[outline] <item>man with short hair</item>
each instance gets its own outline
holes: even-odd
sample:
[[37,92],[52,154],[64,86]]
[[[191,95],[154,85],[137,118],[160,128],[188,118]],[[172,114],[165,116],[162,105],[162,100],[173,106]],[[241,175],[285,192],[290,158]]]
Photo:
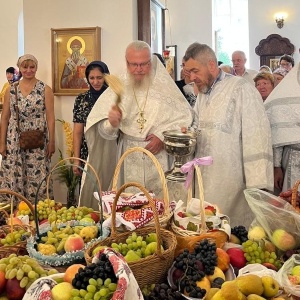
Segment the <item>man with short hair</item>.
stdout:
[[[163,147],[163,131],[175,129],[179,130],[184,126],[190,126],[192,122],[192,112],[189,105],[162,64],[156,56],[151,54],[150,46],[142,41],[134,41],[128,45],[125,55],[127,67],[127,72],[119,77],[123,87],[120,104],[116,105],[118,97],[110,86],[97,101],[88,117],[85,134],[89,151],[89,161],[92,166],[94,161],[101,159],[101,145],[95,145],[100,140],[118,140],[118,157],[128,149],[134,147],[141,147],[150,151],[159,161],[164,171],[171,169],[169,157]],[[156,192],[163,189],[155,165],[147,156],[137,153],[131,153],[129,159],[125,159],[124,166],[124,171],[121,175],[121,182],[138,181],[149,190]],[[111,158],[116,158],[113,153],[109,153]]]
[[273,166],[272,147],[270,127],[261,98],[257,90],[240,77],[231,75],[222,71],[218,66],[215,52],[208,46],[203,44],[195,43],[188,47],[185,54],[185,69],[190,75],[190,79],[197,85],[199,92],[194,109],[195,113],[193,127],[201,131],[200,137],[197,144],[195,157],[213,156],[213,164],[209,166],[201,166],[205,201],[215,204],[220,208],[221,213],[228,215],[232,226],[240,225],[249,226],[254,217],[245,199],[243,191],[247,188],[255,188],[273,190]]
[[248,69],[247,70],[245,66],[247,59],[245,54],[243,51],[237,50],[239,51],[234,51],[232,54],[232,62],[234,70],[234,72],[236,76],[240,76],[247,80],[247,81],[253,85],[254,85],[254,83],[253,79],[256,75],[258,72],[254,70]]

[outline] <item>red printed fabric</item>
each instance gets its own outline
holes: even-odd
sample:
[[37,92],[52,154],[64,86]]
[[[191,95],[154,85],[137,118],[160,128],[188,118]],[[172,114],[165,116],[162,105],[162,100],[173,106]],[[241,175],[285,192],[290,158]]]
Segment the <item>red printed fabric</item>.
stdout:
[[123,256],[119,253],[110,248],[104,248],[97,253],[94,257],[92,261],[93,263],[97,263],[99,261],[99,257],[103,252],[107,256],[113,267],[115,274],[118,279],[117,288],[113,295],[112,300],[140,300],[144,299],[142,293],[134,276]]

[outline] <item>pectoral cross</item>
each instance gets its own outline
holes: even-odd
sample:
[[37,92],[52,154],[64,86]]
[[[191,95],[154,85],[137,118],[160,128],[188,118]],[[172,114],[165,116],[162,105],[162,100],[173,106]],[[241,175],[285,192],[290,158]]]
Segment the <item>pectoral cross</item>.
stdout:
[[138,117],[137,121],[139,124],[140,132],[141,134],[144,128],[144,125],[146,122],[147,121],[144,117],[144,111],[140,111],[139,114],[139,119]]

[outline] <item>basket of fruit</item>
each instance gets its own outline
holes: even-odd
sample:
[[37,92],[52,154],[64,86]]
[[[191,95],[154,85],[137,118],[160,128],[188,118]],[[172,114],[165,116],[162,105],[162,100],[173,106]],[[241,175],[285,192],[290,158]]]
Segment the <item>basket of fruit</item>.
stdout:
[[[106,246],[111,247],[123,254],[140,287],[157,282],[163,282],[166,278],[167,272],[173,262],[175,247],[176,249],[176,238],[174,234],[160,227],[158,215],[153,200],[145,188],[138,183],[132,182],[121,186],[116,195],[112,209],[112,221],[111,236],[99,242],[94,243],[85,250],[85,260],[88,265],[92,263],[93,250],[95,254],[95,249],[100,249]],[[129,231],[121,233],[117,232],[116,225],[116,207],[118,199],[122,192],[129,187],[134,187],[138,188],[146,195],[154,213],[155,226],[146,226],[136,229],[133,233]]]
[[[217,206],[213,204],[204,201],[203,185],[201,172],[199,167],[195,165],[196,174],[199,191],[199,199],[192,198],[192,185],[188,186],[187,208],[181,206],[175,209],[173,220],[171,224],[172,231],[177,235],[185,237],[192,236],[198,236],[210,230],[214,230],[219,229],[225,231],[229,225],[229,218],[226,216],[221,214]],[[196,214],[192,212],[198,212]]]
[[[125,152],[121,157],[118,162],[115,170],[112,182],[112,191],[116,193],[118,189],[117,187],[118,179],[122,165],[126,157],[133,153],[137,152],[141,152],[150,158],[157,170],[159,175],[162,186],[163,199],[163,212],[159,215],[159,219],[160,227],[165,228],[169,225],[169,222],[172,216],[172,213],[170,209],[169,196],[167,185],[164,172],[160,164],[154,155],[149,151],[143,148],[139,147],[132,147]],[[146,205],[142,204],[140,208],[139,206],[132,207],[133,212],[134,214],[134,210],[137,210],[146,206],[151,207],[150,203]],[[154,219],[150,220],[145,226],[154,226]]]
[[[7,225],[0,225],[0,239],[1,237],[0,246],[0,258],[6,257],[13,253],[20,255],[27,254],[26,248],[27,238],[33,234],[34,234],[35,230],[32,226],[27,225],[23,224],[21,220],[13,215],[13,198],[11,198],[11,212],[10,216],[3,210],[4,215],[5,213]],[[25,203],[32,213],[34,213],[34,209],[31,203],[23,196],[13,191],[9,190],[0,190],[0,194],[4,194],[16,197],[18,201],[21,201]]]
[[[30,256],[42,263],[54,266],[63,266],[68,265],[77,261],[84,261],[84,251],[89,244],[95,241],[99,241],[108,236],[110,232],[108,228],[102,227],[102,222],[96,223],[91,215],[94,209],[83,206],[81,207],[75,207],[71,206],[70,208],[64,207],[60,209],[51,211],[48,217],[48,224],[41,226],[38,223],[37,213],[35,213],[36,227],[37,236],[32,236],[28,239],[27,246],[27,250]],[[93,167],[89,165],[90,169],[94,172],[97,182],[96,188],[99,195],[101,194],[101,187],[100,180]],[[54,166],[47,178],[47,190],[49,189],[50,175],[62,166],[61,160],[59,164]],[[71,157],[63,160],[71,160],[76,158]],[[37,196],[36,198],[35,204],[37,204]]]

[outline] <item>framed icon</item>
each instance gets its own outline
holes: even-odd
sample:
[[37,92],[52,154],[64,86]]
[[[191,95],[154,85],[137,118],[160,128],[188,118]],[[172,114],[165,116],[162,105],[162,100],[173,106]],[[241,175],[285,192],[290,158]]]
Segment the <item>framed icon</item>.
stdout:
[[138,3],[138,39],[147,42],[151,47],[152,53],[161,53],[165,47],[165,7],[157,0],[138,0],[137,5]]
[[85,70],[87,65],[92,61],[101,59],[101,27],[89,27],[87,28],[75,28],[51,29],[52,49],[52,87],[55,95],[77,95],[88,89],[88,85],[85,76]]

